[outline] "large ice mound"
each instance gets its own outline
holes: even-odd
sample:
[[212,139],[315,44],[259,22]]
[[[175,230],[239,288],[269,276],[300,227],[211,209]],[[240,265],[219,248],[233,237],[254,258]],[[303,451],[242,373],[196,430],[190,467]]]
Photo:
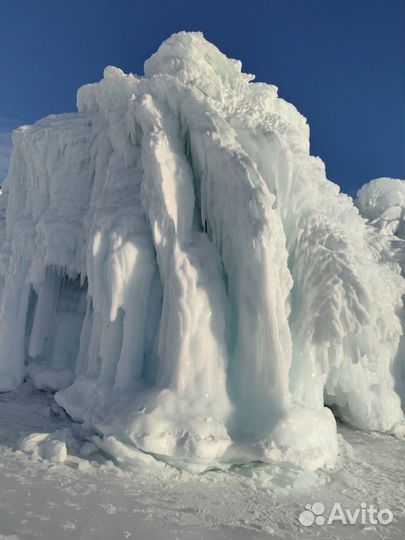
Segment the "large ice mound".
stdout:
[[179,33],[169,38],[145,64],[145,77],[124,74],[119,68],[107,67],[102,82],[83,86],[78,93],[78,114],[53,115],[14,132],[12,161],[1,205],[6,205],[5,230],[1,256],[0,390],[12,390],[28,375],[37,387],[57,390],[54,399],[108,451],[128,459],[140,450],[176,465],[201,469],[251,460],[280,460],[312,469],[333,464],[336,456],[336,425],[331,409],[343,420],[362,429],[401,433],[403,418],[398,390],[403,338],[404,309],[402,299],[405,289],[399,261],[387,256],[386,244],[348,197],[326,178],[323,162],[309,154],[309,127],[295,108],[278,97],[276,86],[251,82],[254,77],[241,72],[241,63],[227,58],[199,33]]

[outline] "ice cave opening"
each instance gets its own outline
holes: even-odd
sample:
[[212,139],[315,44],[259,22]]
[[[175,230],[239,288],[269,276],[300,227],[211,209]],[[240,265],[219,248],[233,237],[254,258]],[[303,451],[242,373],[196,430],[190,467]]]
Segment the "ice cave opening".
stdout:
[[47,267],[44,282],[36,289],[31,286],[28,302],[25,331],[25,361],[30,379],[36,389],[56,391],[67,386],[73,382],[78,356],[83,320],[85,315],[87,302],[87,279],[82,280],[81,276],[69,277],[63,269],[52,267]]

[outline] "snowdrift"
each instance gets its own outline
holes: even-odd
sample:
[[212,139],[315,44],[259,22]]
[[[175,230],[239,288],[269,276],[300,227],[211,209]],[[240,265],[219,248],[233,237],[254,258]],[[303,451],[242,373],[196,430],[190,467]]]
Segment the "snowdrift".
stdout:
[[[37,388],[55,390],[55,400],[107,451],[128,463],[142,450],[177,466],[198,470],[253,460],[278,460],[313,469],[334,464],[337,450],[335,415],[361,429],[401,434],[404,427],[400,399],[405,287],[392,226],[385,237],[362,216],[352,200],[326,179],[323,161],[309,155],[309,129],[304,117],[291,105],[280,99],[274,86],[252,82],[254,77],[241,72],[241,63],[227,58],[199,33],[179,33],[167,39],[145,64],[144,78],[107,67],[102,82],[79,88],[77,114],[54,115],[14,131],[12,160],[1,205],[6,209],[1,253],[0,390],[14,390],[28,375]],[[358,205],[362,212],[369,208],[367,187],[361,190]]]

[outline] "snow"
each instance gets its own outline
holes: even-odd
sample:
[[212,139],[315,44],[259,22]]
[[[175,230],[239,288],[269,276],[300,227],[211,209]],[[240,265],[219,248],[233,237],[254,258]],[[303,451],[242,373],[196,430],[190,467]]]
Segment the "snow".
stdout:
[[[386,178],[380,178],[371,181],[360,189],[357,195],[356,203],[362,215],[371,221],[381,217],[388,211],[388,216],[393,215],[401,216],[405,208],[405,180]],[[398,229],[402,229],[399,225],[398,223]],[[396,233],[397,229],[391,232]]]
[[[398,270],[398,264],[401,272],[405,278],[405,180],[386,178],[380,178],[371,181],[360,189],[355,202],[360,212],[377,233],[377,239],[375,243],[379,250],[381,257]],[[403,410],[405,406],[405,336],[403,331],[401,338],[399,350],[393,368],[397,393],[401,397]],[[404,318],[402,320],[403,328],[405,325]]]
[[[124,467],[171,466],[192,472],[231,467],[255,461],[293,465],[309,472],[337,465],[338,439],[334,415],[357,428],[403,436],[404,420],[401,405],[405,281],[399,264],[362,209],[374,206],[360,193],[358,207],[326,178],[323,162],[309,154],[309,126],[296,109],[277,96],[277,87],[260,83],[241,71],[241,63],[227,58],[199,33],[178,33],[167,39],[146,63],[143,78],[107,67],[102,81],[78,89],[78,113],[51,116],[14,131],[11,164],[1,203],[5,210],[5,231],[1,232],[0,391],[15,391],[27,376],[36,388],[56,391],[55,400],[80,426],[82,439],[111,455]],[[39,432],[21,447],[58,461],[66,460],[63,437],[45,437]],[[392,194],[384,198],[392,206]]]
[[377,229],[380,234],[391,239],[390,245],[391,249],[390,258],[402,262],[403,271],[405,267],[405,246],[404,242],[398,242],[398,237],[401,241],[405,240],[405,180],[385,178],[380,178],[371,181],[370,183],[364,185],[359,191],[355,202],[362,216],[366,218],[370,224]]
[[[51,393],[33,390],[31,382],[25,382],[15,391],[0,395],[0,537],[9,540],[55,539],[108,540],[116,539],[179,540],[249,540],[313,538],[355,540],[364,537],[374,540],[392,540],[403,537],[405,518],[403,507],[405,480],[403,443],[389,436],[362,432],[338,425],[339,456],[334,470],[309,472],[285,465],[256,463],[233,467],[228,473],[217,470],[197,475],[162,466],[154,459],[135,470],[115,466],[101,451],[84,442],[74,423],[56,407]],[[331,525],[303,527],[297,518],[306,505],[319,501],[329,508],[335,501],[354,510],[364,501],[379,508],[390,508],[395,520],[389,525]],[[19,441],[33,433],[66,442],[67,455],[63,463],[52,462],[38,454],[18,450]]]
[[65,442],[63,440],[59,440],[57,433],[53,434],[41,433],[32,433],[21,440],[18,445],[18,449],[27,454],[35,455],[35,457],[39,457],[55,463],[62,463],[66,460],[67,454],[67,450]]

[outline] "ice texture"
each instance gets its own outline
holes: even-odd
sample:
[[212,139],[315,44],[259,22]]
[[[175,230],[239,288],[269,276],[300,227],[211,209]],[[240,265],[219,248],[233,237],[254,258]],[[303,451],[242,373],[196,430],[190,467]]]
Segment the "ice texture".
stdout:
[[77,442],[69,428],[64,428],[55,431],[52,433],[31,433],[31,434],[21,438],[17,443],[17,449],[29,455],[30,455],[35,459],[44,459],[54,463],[63,463],[67,457],[67,447],[76,446]]
[[405,180],[386,178],[379,178],[372,181],[362,187],[359,191],[355,202],[359,209],[362,216],[369,220],[372,225],[385,235],[395,235],[405,241]]
[[1,233],[0,391],[13,390],[28,376],[36,387],[56,390],[55,400],[93,436],[93,442],[126,463],[146,452],[173,465],[197,471],[251,460],[280,461],[311,469],[333,465],[338,454],[335,415],[357,428],[400,434],[404,426],[397,377],[403,339],[405,282],[398,261],[387,255],[382,237],[338,186],[327,180],[323,161],[309,154],[309,128],[305,119],[293,106],[277,96],[276,86],[253,82],[254,76],[242,73],[240,61],[229,59],[199,33],[181,33],[171,36],[145,64],[143,78],[108,66],[101,81],[78,89],[78,113],[52,116],[14,131],[12,160],[0,206],[5,209],[5,231]]
[[[405,278],[405,180],[386,178],[378,178],[366,184],[359,190],[355,203],[366,220],[378,232],[374,244],[379,250],[380,256],[394,267],[400,266],[402,274]],[[395,387],[402,401],[402,407],[405,408],[405,333],[403,330],[400,342],[400,347],[393,366],[393,371],[395,379]],[[402,310],[402,324],[405,331],[405,321]]]

